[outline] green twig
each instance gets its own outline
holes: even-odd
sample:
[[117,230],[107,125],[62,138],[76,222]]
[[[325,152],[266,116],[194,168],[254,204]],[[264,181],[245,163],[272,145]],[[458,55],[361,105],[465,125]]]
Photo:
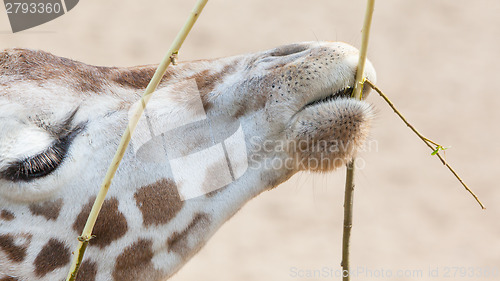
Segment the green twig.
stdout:
[[405,118],[396,108],[394,105],[384,93],[370,81],[366,79],[365,83],[369,85],[373,89],[386,101],[393,110],[400,118],[432,151],[432,155],[436,155],[441,161],[450,171],[458,180],[462,185],[474,198],[483,210],[485,207],[480,200],[476,195],[465,183],[450,165],[446,161],[439,152],[439,150],[445,150],[442,146],[432,141],[425,137],[412,126]]

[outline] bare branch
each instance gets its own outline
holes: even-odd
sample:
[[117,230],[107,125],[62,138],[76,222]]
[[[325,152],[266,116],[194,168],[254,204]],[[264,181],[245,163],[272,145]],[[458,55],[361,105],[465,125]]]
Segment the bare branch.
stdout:
[[439,148],[442,148],[442,146],[432,141],[424,136],[416,130],[396,108],[386,95],[375,85],[371,81],[367,80],[364,82],[369,85],[373,89],[384,99],[393,110],[408,127],[427,145],[440,160],[451,172],[458,180],[462,185],[474,198],[481,207],[482,209],[486,209],[480,200],[476,195],[465,183],[461,178],[455,171],[447,162],[441,155],[439,152]]

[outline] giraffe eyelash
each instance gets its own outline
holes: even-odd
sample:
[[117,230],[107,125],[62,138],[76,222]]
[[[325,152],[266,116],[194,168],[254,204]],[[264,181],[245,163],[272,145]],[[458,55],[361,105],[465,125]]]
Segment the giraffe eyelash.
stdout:
[[65,158],[70,145],[75,136],[82,130],[82,127],[78,127],[68,134],[55,142],[55,143],[44,151],[38,154],[10,164],[8,168],[2,171],[2,177],[15,182],[18,181],[28,181],[46,176],[53,172],[62,163]]
[[59,127],[55,126],[59,130],[50,132],[58,138],[53,143],[53,144],[39,154],[15,161],[9,164],[7,168],[0,172],[0,177],[14,182],[21,181],[29,181],[49,175],[59,167],[66,157],[69,148],[74,138],[84,129],[85,125],[81,124],[75,127],[71,128],[71,123],[78,109],[78,108],[72,112]]

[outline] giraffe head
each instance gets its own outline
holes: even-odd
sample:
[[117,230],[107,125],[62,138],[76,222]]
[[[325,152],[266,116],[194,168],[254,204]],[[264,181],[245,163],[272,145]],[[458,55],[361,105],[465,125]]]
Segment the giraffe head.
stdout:
[[[84,272],[94,278],[122,280],[136,279],[155,280],[172,274],[194,254],[212,234],[248,200],[263,191],[277,186],[299,170],[330,171],[352,158],[366,139],[373,109],[365,102],[348,98],[354,82],[359,51],[345,43],[311,42],[284,46],[262,52],[219,59],[194,61],[171,66],[147,106],[115,177],[94,233],[98,236],[91,242]],[[74,239],[82,229],[92,202],[134,108],[142,105],[136,102],[154,73],[154,65],[125,68],[92,66],[39,51],[14,49],[1,52],[0,58],[0,274],[34,280],[56,280],[65,276]],[[374,82],[376,72],[368,61],[365,75]],[[56,252],[58,259],[50,259]]]
[[[234,142],[233,154],[240,155],[231,174],[234,181],[236,172],[243,173],[248,169],[257,169],[268,174],[270,185],[275,185],[299,170],[329,171],[343,164],[353,156],[366,138],[373,112],[367,103],[350,99],[349,95],[354,83],[359,51],[344,43],[323,43],[311,42],[284,46],[258,53],[221,59],[184,63],[170,68],[151,102],[131,142],[137,157],[144,162],[162,162],[168,153],[170,159],[184,157],[219,143],[240,129],[240,135]],[[131,112],[130,105],[147,84],[153,72],[154,67],[139,67],[128,69],[93,67],[34,51],[14,50],[3,54],[6,75],[2,76],[4,92],[0,105],[4,116],[0,138],[0,194],[19,200],[43,199],[87,169],[82,163],[93,166],[100,165],[92,162],[107,163],[107,158],[89,157],[89,144],[101,142],[107,147],[117,138]],[[211,162],[211,174],[218,174],[227,164],[217,165],[223,160]],[[368,79],[375,80],[375,69],[368,61],[366,71]],[[180,176],[181,180],[193,178],[188,171]],[[200,185],[201,179],[196,183],[187,181],[186,185]],[[214,158],[213,153],[200,158]]]

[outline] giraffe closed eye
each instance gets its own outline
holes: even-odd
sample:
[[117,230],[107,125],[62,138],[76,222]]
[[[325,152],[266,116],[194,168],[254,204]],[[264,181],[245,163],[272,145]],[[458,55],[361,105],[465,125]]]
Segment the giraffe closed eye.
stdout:
[[6,179],[14,182],[21,181],[29,181],[46,176],[55,171],[64,160],[67,154],[67,152],[73,140],[84,128],[84,123],[76,126],[71,125],[73,119],[77,111],[75,109],[60,125],[55,127],[56,129],[49,132],[48,133],[55,138],[48,147],[35,155],[20,157],[15,160],[10,162],[0,173],[0,178]]

